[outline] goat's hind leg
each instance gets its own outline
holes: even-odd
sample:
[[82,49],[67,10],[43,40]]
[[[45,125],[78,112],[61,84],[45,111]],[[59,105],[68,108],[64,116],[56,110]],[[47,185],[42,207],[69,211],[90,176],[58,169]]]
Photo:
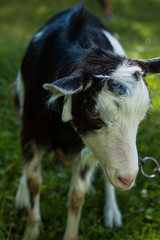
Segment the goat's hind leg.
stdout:
[[63,239],[66,240],[77,240],[78,238],[78,229],[81,212],[85,197],[85,193],[89,190],[91,182],[91,178],[93,174],[93,167],[90,169],[87,167],[82,168],[81,165],[80,158],[78,158],[74,161],[73,166],[72,179],[71,181],[68,199],[68,216],[66,229],[65,234]]
[[23,172],[23,174],[21,178],[20,183],[16,197],[16,207],[21,210],[26,209],[27,209],[28,213],[28,217],[24,238],[25,240],[34,239],[38,238],[39,232],[39,225],[41,220],[39,206],[39,193],[42,180],[41,179],[41,165],[40,161],[41,155],[41,151],[34,145],[36,144],[29,144],[27,148],[29,154],[24,154],[24,158],[25,162]]

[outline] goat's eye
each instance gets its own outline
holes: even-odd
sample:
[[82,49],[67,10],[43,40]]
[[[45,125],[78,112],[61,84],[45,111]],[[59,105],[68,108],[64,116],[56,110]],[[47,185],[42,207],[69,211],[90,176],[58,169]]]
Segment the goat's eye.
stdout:
[[125,85],[124,85],[117,81],[112,79],[109,79],[111,80],[107,80],[109,81],[107,82],[109,90],[113,92],[117,95],[125,95],[127,90]]
[[99,119],[99,114],[96,112],[91,110],[87,110],[87,112],[89,116],[91,119],[96,119],[94,120]]
[[96,113],[89,113],[90,117],[90,118],[95,119],[99,119],[99,115]]
[[87,110],[87,113],[90,119],[90,124],[96,129],[97,129],[101,128],[104,124],[102,120],[100,118],[98,113],[94,111],[90,110],[92,111]]

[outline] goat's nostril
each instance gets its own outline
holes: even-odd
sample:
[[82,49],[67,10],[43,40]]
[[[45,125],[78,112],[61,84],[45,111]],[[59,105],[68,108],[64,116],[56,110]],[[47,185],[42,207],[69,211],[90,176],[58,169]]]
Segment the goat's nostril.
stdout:
[[134,181],[135,179],[136,178],[125,176],[118,176],[117,178],[121,183],[127,187],[130,187]]

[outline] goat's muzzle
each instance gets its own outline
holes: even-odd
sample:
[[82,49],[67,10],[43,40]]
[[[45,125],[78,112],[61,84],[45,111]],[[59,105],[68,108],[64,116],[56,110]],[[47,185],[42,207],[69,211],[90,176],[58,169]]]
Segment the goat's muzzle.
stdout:
[[127,174],[123,175],[120,175],[116,176],[117,183],[119,188],[122,190],[128,190],[134,185],[136,177],[138,173],[137,171],[136,174],[132,175]]

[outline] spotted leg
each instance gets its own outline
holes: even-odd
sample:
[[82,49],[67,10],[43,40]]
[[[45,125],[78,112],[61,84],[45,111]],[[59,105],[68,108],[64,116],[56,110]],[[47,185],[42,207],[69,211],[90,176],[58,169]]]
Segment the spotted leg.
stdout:
[[41,219],[40,215],[39,202],[39,197],[40,199],[39,193],[42,180],[41,177],[41,163],[40,165],[41,151],[34,145],[30,144],[30,148],[31,154],[28,155],[24,165],[23,174],[21,178],[19,187],[17,192],[16,199],[16,207],[20,210],[25,208],[28,212],[28,216],[27,223],[24,236],[24,240],[30,240],[35,239],[38,237],[39,233],[39,226]]
[[77,240],[78,238],[78,229],[81,212],[85,197],[85,193],[89,190],[91,183],[91,178],[93,174],[93,168],[89,169],[88,167],[81,168],[80,158],[79,157],[74,161],[73,166],[72,178],[69,192],[68,201],[68,216],[66,229],[63,240]]
[[105,221],[105,226],[110,228],[117,227],[121,227],[122,225],[122,217],[117,204],[116,199],[115,193],[115,189],[106,179],[105,184],[105,205],[104,209]]

